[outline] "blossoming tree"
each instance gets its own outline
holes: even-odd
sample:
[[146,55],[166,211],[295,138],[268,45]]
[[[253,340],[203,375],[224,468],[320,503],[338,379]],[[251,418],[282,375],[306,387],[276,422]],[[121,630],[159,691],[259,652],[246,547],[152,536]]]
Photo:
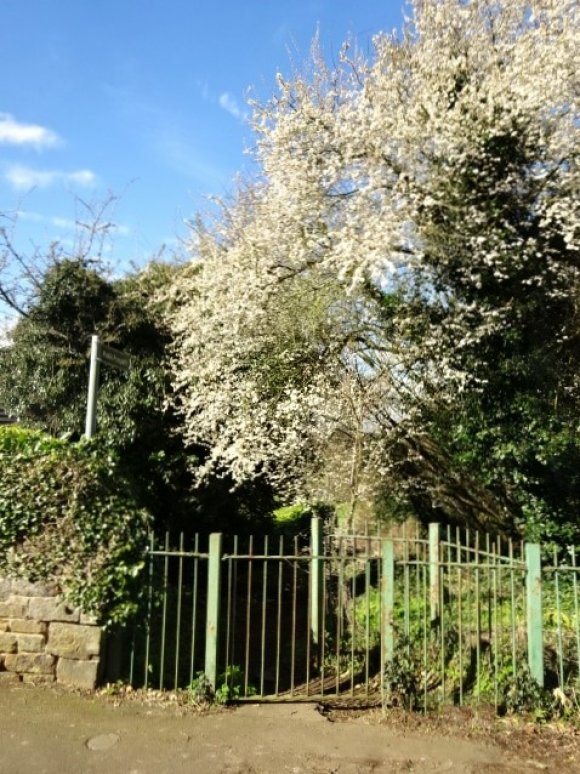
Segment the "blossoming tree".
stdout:
[[566,477],[570,509],[578,499],[578,479],[561,460],[580,460],[573,432],[578,402],[578,213],[577,12],[570,0],[413,0],[412,17],[399,35],[377,34],[370,61],[345,44],[337,69],[328,69],[315,49],[309,73],[287,80],[278,75],[278,92],[268,104],[253,106],[260,175],[241,189],[213,224],[197,227],[191,241],[192,261],[172,289],[176,302],[171,322],[176,341],[172,359],[177,402],[188,439],[208,448],[204,472],[225,470],[239,480],[264,475],[281,488],[322,493],[345,482],[355,500],[369,484],[387,479],[420,508],[437,509],[443,519],[513,531],[541,511],[543,532],[558,515],[546,495],[550,475]]

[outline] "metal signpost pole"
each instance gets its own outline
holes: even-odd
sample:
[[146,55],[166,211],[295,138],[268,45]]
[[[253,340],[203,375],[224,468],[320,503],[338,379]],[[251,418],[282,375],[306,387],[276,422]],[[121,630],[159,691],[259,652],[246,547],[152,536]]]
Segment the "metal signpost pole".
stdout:
[[101,343],[97,335],[91,336],[91,348],[89,377],[87,406],[85,432],[85,437],[89,439],[94,435],[96,428],[96,412],[98,388],[101,353]]

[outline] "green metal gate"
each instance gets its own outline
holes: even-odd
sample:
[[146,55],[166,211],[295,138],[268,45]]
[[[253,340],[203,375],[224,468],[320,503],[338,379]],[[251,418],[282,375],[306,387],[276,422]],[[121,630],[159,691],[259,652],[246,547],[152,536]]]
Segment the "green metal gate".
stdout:
[[565,556],[557,555],[542,568],[539,547],[431,525],[428,531],[394,536],[323,534],[321,522],[314,518],[309,538],[198,536],[187,546],[182,535],[176,548],[167,535],[161,544],[152,540],[149,548],[141,617],[125,630],[120,673],[134,685],[166,689],[186,688],[202,673],[214,688],[225,688],[237,700],[341,700],[360,704],[401,703],[427,708],[436,704],[484,701],[499,705],[506,684],[524,669],[542,686],[545,679],[563,688],[578,680],[580,645],[578,606],[578,568],[574,548]]

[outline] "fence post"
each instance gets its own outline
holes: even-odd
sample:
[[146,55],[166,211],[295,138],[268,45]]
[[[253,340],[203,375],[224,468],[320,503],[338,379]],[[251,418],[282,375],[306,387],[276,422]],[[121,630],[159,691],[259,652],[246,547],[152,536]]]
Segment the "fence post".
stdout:
[[322,585],[323,562],[321,558],[323,551],[322,530],[321,519],[318,517],[312,517],[311,522],[311,548],[310,591],[311,597],[310,602],[311,618],[310,625],[313,645],[319,646],[321,642],[321,619]]
[[439,538],[440,540],[440,527],[439,523],[429,523],[429,572],[430,594],[430,617],[431,627],[434,628],[438,625],[440,613],[439,607],[440,603],[440,573],[439,569],[440,553]]
[[544,686],[543,639],[541,577],[541,556],[539,544],[526,544],[525,551],[526,560],[527,622],[528,662],[531,675],[540,686]]
[[222,551],[222,533],[211,533],[209,539],[208,575],[207,588],[206,636],[205,657],[205,675],[212,687],[216,689],[217,673],[218,639],[220,596]]
[[394,542],[386,539],[382,541],[381,553],[382,559],[381,566],[381,579],[382,583],[381,596],[381,631],[382,653],[382,664],[392,661],[394,654],[394,623],[393,619],[394,613]]

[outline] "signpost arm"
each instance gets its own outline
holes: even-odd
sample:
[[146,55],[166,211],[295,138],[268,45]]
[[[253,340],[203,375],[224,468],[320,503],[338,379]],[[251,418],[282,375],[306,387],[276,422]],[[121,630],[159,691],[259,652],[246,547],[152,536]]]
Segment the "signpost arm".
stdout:
[[91,348],[89,377],[85,433],[85,437],[89,439],[93,436],[96,430],[96,411],[99,380],[100,361],[101,351],[101,343],[97,335],[91,336]]

